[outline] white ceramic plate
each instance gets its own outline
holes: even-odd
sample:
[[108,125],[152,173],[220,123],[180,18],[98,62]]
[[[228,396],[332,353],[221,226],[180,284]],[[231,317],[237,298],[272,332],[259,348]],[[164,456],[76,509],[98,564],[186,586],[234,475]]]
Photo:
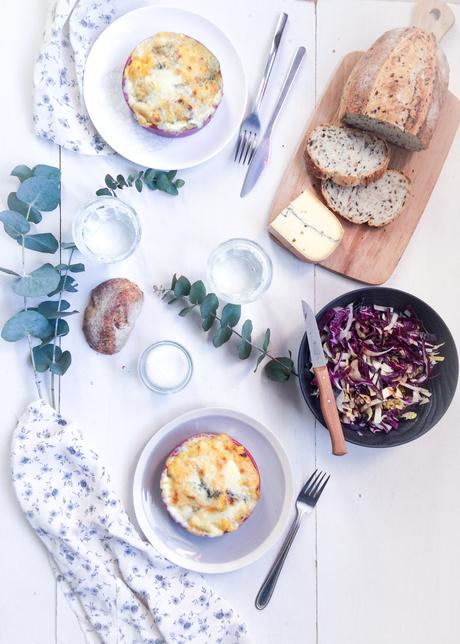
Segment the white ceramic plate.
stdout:
[[[292,475],[286,455],[280,444],[270,431],[257,421],[236,411],[218,408],[206,408],[187,413],[172,421],[159,430],[149,441],[141,454],[135,473],[133,487],[134,507],[138,522],[146,537],[155,548],[173,563],[188,569],[205,573],[220,573],[233,571],[253,563],[267,551],[283,533],[294,507]],[[253,512],[237,531],[216,538],[200,537],[190,534],[169,516],[160,494],[160,476],[168,455],[180,443],[191,436],[203,432],[226,433],[244,445],[253,456],[259,469],[261,480],[261,496]]]
[[[89,116],[102,138],[117,152],[133,162],[145,167],[160,169],[182,169],[202,163],[220,152],[236,133],[245,112],[247,96],[247,87],[243,66],[233,45],[224,33],[205,18],[180,8],[165,6],[152,6],[139,9],[124,15],[105,29],[93,45],[87,60],[84,76],[84,97]],[[214,53],[220,62],[223,80],[224,96],[215,114],[207,125],[192,135],[176,139],[162,137],[138,125],[124,99],[121,85],[123,68],[131,52],[139,42],[160,31],[171,31],[183,33],[197,39]]]

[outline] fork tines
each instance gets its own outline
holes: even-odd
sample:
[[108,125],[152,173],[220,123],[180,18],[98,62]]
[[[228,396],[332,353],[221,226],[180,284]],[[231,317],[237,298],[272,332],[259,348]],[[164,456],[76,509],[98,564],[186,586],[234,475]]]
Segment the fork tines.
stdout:
[[306,483],[299,494],[299,498],[304,501],[311,504],[311,503],[316,504],[316,503],[323,491],[330,477],[328,474],[317,469],[311,476]]
[[257,134],[250,130],[245,129],[240,131],[235,152],[234,161],[239,163],[246,164],[246,162],[249,164],[251,160],[254,153],[255,149]]

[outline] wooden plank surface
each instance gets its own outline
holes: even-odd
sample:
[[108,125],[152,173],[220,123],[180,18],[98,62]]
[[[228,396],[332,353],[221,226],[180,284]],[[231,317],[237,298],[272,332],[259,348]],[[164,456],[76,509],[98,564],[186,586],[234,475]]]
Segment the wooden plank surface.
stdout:
[[[417,153],[391,145],[391,158],[390,167],[401,170],[411,181],[411,193],[408,205],[400,216],[387,226],[377,228],[352,223],[340,217],[345,232],[341,243],[334,253],[320,263],[324,267],[359,281],[371,284],[382,284],[390,277],[399,261],[424,211],[448,154],[460,121],[460,102],[452,93],[448,92],[435,132],[428,148]],[[320,182],[305,171],[304,150],[311,130],[322,124],[338,122],[338,109],[344,85],[354,65],[363,53],[351,52],[343,59],[316,109],[297,151],[284,173],[270,213],[269,222],[273,221],[282,209],[304,190],[312,191],[321,197]]]
[[[130,262],[109,268],[88,264],[87,274],[79,274],[80,294],[72,294],[72,304],[82,312],[91,286],[108,277],[125,274],[143,285],[146,292],[145,308],[126,350],[117,357],[98,356],[89,350],[79,332],[81,317],[74,316],[65,348],[71,348],[75,362],[62,381],[62,411],[78,419],[89,442],[97,449],[111,471],[113,484],[132,515],[131,480],[135,460],[149,436],[163,423],[189,409],[212,404],[233,406],[263,421],[277,434],[288,454],[297,484],[316,466],[333,475],[315,513],[305,521],[289,555],[273,599],[265,611],[255,610],[254,595],[276,553],[276,548],[248,569],[207,579],[247,620],[254,644],[434,644],[459,644],[460,550],[460,475],[457,456],[460,450],[460,398],[437,428],[415,443],[392,450],[368,450],[352,445],[345,461],[331,456],[327,431],[315,425],[294,382],[279,386],[252,372],[251,365],[237,360],[230,344],[216,351],[190,319],[179,318],[151,296],[150,285],[167,280],[175,269],[197,279],[204,278],[206,258],[214,246],[228,237],[243,236],[258,240],[273,258],[274,280],[265,297],[244,309],[259,332],[271,326],[273,351],[297,350],[303,330],[299,301],[303,297],[319,308],[338,295],[357,286],[355,282],[299,260],[268,239],[264,224],[280,178],[314,107],[316,86],[320,95],[341,58],[349,51],[363,49],[384,30],[408,23],[412,3],[395,0],[318,0],[317,4],[295,0],[194,0],[187,6],[220,25],[233,41],[245,63],[249,85],[254,95],[262,71],[269,35],[280,10],[289,13],[289,23],[263,108],[263,123],[267,121],[295,47],[305,44],[309,56],[275,128],[271,160],[253,192],[243,201],[238,196],[245,170],[232,163],[231,145],[211,162],[179,174],[187,181],[180,198],[172,199],[158,193],[122,194],[141,214],[144,235],[141,248]],[[15,500],[10,481],[8,454],[11,429],[19,412],[34,394],[23,344],[1,344],[0,398],[3,414],[0,508],[4,528],[1,535],[0,644],[83,644],[85,640],[67,602],[55,585],[43,547],[29,528]],[[456,188],[460,158],[460,141],[458,136],[425,213],[389,285],[415,292],[438,310],[459,339],[460,323],[455,295],[458,289],[460,221]],[[34,138],[30,124],[31,71],[44,24],[45,0],[35,4],[32,21],[23,22],[31,1],[6,2],[0,30],[8,56],[3,61],[10,98],[1,107],[2,160],[1,189],[4,198],[17,182],[7,174],[16,162],[59,164],[58,149]],[[159,397],[141,387],[136,377],[136,358],[148,341],[173,336],[192,351],[195,370],[191,386],[175,396]],[[66,152],[63,156],[63,238],[68,239],[74,212],[102,183],[106,173],[129,172],[133,166],[118,157],[89,158]],[[451,89],[460,97],[458,26],[442,40],[451,63]],[[1,265],[15,267],[16,247],[6,235],[0,235]],[[1,320],[13,312],[17,297],[2,289],[0,296]],[[116,0],[121,12],[146,5],[151,0]],[[59,233],[58,212],[47,214],[45,229]],[[317,38],[315,46],[315,9],[317,13]]]

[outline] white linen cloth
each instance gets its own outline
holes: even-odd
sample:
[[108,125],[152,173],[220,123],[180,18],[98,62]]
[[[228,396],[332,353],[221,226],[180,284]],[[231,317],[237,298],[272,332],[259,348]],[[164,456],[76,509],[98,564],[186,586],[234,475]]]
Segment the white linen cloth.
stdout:
[[109,475],[96,453],[87,446],[77,425],[56,412],[43,400],[30,404],[18,423],[13,436],[11,454],[13,481],[18,500],[31,525],[48,550],[56,577],[79,620],[88,643],[160,644],[164,643],[225,644],[245,644],[249,642],[245,626],[227,603],[213,593],[201,576],[184,570],[170,563],[140,538],[111,487]]
[[33,120],[35,133],[40,136],[65,148],[85,154],[106,154],[114,152],[100,137],[90,120],[84,104],[82,83],[86,58],[93,43],[101,32],[114,18],[115,12],[112,0],[50,0],[50,7],[42,45],[36,64],[34,74]]

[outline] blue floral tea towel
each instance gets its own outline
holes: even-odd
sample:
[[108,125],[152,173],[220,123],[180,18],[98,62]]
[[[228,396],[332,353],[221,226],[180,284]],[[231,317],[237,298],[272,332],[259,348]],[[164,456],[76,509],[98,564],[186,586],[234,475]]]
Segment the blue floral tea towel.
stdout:
[[11,457],[14,487],[20,504],[33,528],[49,552],[56,577],[79,621],[88,642],[110,644],[186,644],[245,644],[249,642],[245,626],[227,603],[213,593],[200,575],[188,572],[170,563],[139,537],[111,486],[109,476],[97,454],[86,445],[76,424],[58,414],[43,400],[30,405],[20,419],[13,436]]
[[90,121],[84,104],[82,87],[85,62],[90,49],[97,37],[114,18],[113,0],[50,0],[50,8],[43,41],[34,72],[34,96],[33,115],[34,129],[37,135],[66,148],[86,154],[106,154],[114,152],[101,138]]

